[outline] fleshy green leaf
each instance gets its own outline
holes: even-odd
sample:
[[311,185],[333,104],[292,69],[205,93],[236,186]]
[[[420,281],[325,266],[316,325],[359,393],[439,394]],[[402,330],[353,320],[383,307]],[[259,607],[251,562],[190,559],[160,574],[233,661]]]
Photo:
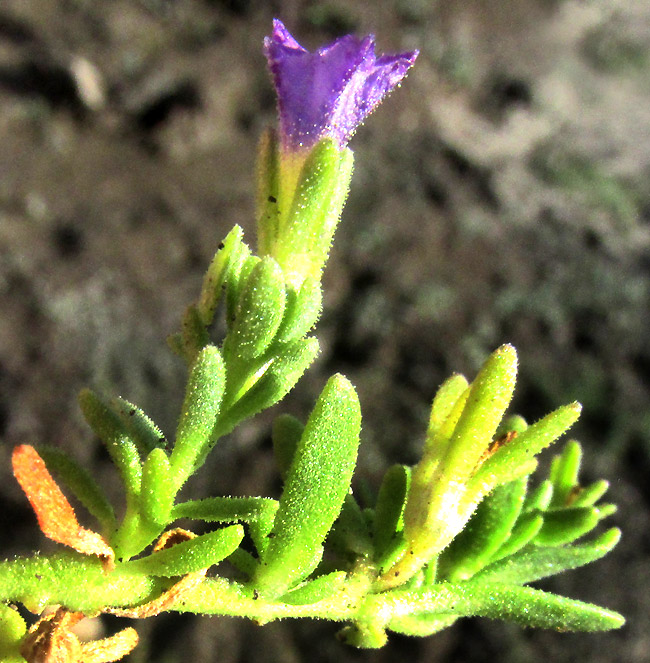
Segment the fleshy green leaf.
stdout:
[[449,378],[441,385],[436,394],[433,401],[430,413],[428,428],[426,437],[428,445],[431,442],[451,413],[459,399],[467,389],[469,385],[465,377],[459,374],[455,374]]
[[519,434],[523,432],[527,429],[528,425],[525,419],[519,415],[512,415],[504,418],[498,427],[495,433],[495,438],[499,438],[513,432]]
[[413,469],[404,514],[405,530],[409,538],[413,540],[421,534],[426,534],[430,511],[432,493],[436,491],[440,483],[439,465],[449,446],[453,433],[462,414],[469,394],[469,387],[462,392],[453,405],[448,415],[436,429],[432,437],[428,439],[421,459]]
[[388,626],[389,630],[403,635],[425,637],[436,633],[452,625],[457,621],[458,617],[454,615],[434,614],[415,614],[413,615],[407,615],[391,620]]
[[[408,554],[382,576],[387,588],[401,583],[415,573],[434,555],[444,550],[463,528],[480,500],[490,489],[486,482],[473,483],[473,476],[477,466],[488,451],[495,432],[511,399],[516,379],[517,359],[515,349],[506,344],[491,354],[469,388],[460,396],[425,451],[423,458],[414,468],[404,515],[404,533],[409,545]],[[455,393],[459,393],[463,383],[459,381]]]
[[73,459],[58,449],[51,447],[39,447],[38,452],[45,462],[48,469],[56,474],[90,513],[99,521],[106,532],[111,531],[116,525],[115,515],[112,507],[105,494],[87,470],[80,465]]
[[312,336],[307,338],[274,347],[277,356],[260,367],[261,374],[248,390],[234,403],[229,402],[228,409],[218,427],[219,434],[223,435],[231,431],[237,423],[274,405],[286,395],[293,387],[313,361],[319,350],[318,340]]
[[201,293],[197,306],[198,313],[203,325],[209,326],[212,322],[233,262],[242,251],[242,243],[243,232],[240,226],[236,225],[228,234],[217,251],[204,277]]
[[555,456],[552,462],[550,474],[549,478],[554,487],[553,496],[550,507],[560,507],[569,505],[569,501],[573,491],[578,485],[578,476],[582,455],[582,450],[578,442],[572,440],[566,443],[561,453]]
[[117,565],[113,573],[107,573],[103,564],[96,556],[70,552],[46,556],[38,555],[28,558],[20,558],[0,562],[0,595],[3,600],[22,602],[31,612],[40,613],[49,605],[61,604],[71,610],[89,613],[97,612],[106,606],[135,605],[145,602],[161,590],[160,584],[154,578],[139,574],[124,575],[120,572],[121,564]]
[[197,356],[191,368],[181,415],[177,430],[175,444],[170,460],[176,491],[195,470],[212,446],[212,435],[218,415],[225,384],[225,370],[219,350],[213,346],[207,346]]
[[468,579],[482,568],[508,538],[520,513],[526,491],[526,479],[521,479],[498,487],[481,502],[464,529],[441,555],[439,562],[439,574],[453,582]]
[[491,557],[492,562],[516,553],[533,540],[541,528],[544,522],[543,515],[537,512],[533,513],[524,513],[517,521],[508,538],[495,554]]
[[327,537],[327,549],[332,550],[342,555],[345,559],[361,557],[371,557],[373,550],[372,543],[367,521],[354,495],[350,492],[345,497],[341,511]]
[[452,436],[446,456],[442,462],[444,466],[443,472],[451,477],[466,477],[472,472],[480,458],[488,447],[509,404],[514,390],[517,368],[517,354],[512,346],[504,345],[491,354],[472,383],[465,407]]
[[215,497],[178,504],[173,508],[172,519],[185,518],[198,519],[210,522],[220,522],[225,523],[242,522],[249,525],[251,535],[258,551],[263,551],[269,542],[267,536],[272,527],[274,517],[278,507],[278,502],[269,498],[255,497]]
[[294,605],[300,605],[313,604],[328,598],[342,589],[345,583],[347,574],[342,571],[336,571],[316,578],[308,581],[302,584],[281,597],[280,601]]
[[304,430],[304,425],[296,418],[288,414],[281,414],[273,421],[272,438],[273,448],[276,461],[281,475],[284,480],[293,460],[299,442]]
[[163,448],[166,443],[165,436],[157,425],[138,407],[126,400],[118,397],[111,402],[111,405],[122,421],[130,436],[136,445],[141,455],[145,458],[154,448]]
[[410,468],[398,464],[391,467],[386,471],[380,488],[374,515],[373,526],[373,544],[375,551],[375,558],[380,566],[384,566],[382,559],[395,539],[397,532],[402,529],[403,523],[402,519],[410,478]]
[[24,636],[26,632],[26,626],[25,622],[16,609],[10,606],[0,603],[0,656],[3,663],[25,663],[25,659],[20,654],[20,647]]
[[494,486],[517,477],[529,474],[534,468],[531,462],[538,453],[548,446],[559,437],[578,419],[581,408],[577,402],[558,409],[532,425],[502,446],[482,464],[471,481],[471,485],[478,486],[482,484]]
[[247,362],[262,355],[274,338],[283,318],[285,303],[285,287],[282,271],[276,262],[270,257],[266,257],[253,267],[240,296],[233,321],[223,347],[224,356],[227,366],[231,363]]
[[544,512],[544,523],[534,540],[536,544],[547,546],[563,545],[573,541],[594,529],[601,519],[597,507],[581,507],[571,508],[553,510]]
[[119,417],[90,390],[84,388],[79,395],[79,401],[84,417],[97,436],[102,440],[120,473],[128,495],[136,497],[140,493],[141,473],[141,462],[136,446]]
[[167,524],[172,506],[175,493],[171,475],[171,468],[166,452],[161,449],[154,449],[147,458],[143,466],[142,487],[140,498],[142,515],[144,520],[161,527]]
[[335,375],[327,382],[308,420],[286,480],[268,548],[262,558],[255,585],[266,596],[279,596],[306,577],[320,558],[323,542],[340,511],[349,487],[356,460],[361,421],[360,408],[354,388],[343,376]]
[[227,561],[244,574],[248,578],[253,577],[258,565],[258,559],[252,554],[240,547],[239,546],[227,559]]
[[347,626],[340,630],[337,634],[338,639],[348,645],[363,649],[378,649],[384,646],[387,641],[387,636],[383,624],[376,624],[372,622],[364,623],[357,622]]
[[182,319],[181,327],[182,347],[182,355],[188,364],[192,364],[200,351],[210,343],[210,337],[207,328],[202,319],[196,306],[190,305],[186,309]]
[[577,507],[592,506],[606,493],[609,487],[609,482],[605,480],[599,480],[587,486],[577,490],[575,499],[572,503],[572,506]]
[[544,480],[526,496],[524,503],[523,511],[544,511],[547,509],[551,502],[553,494],[553,484],[548,480]]
[[176,544],[168,548],[153,553],[145,557],[120,564],[120,572],[167,577],[180,576],[200,570],[218,563],[230,555],[237,548],[243,537],[244,531],[240,525],[233,525]]
[[486,567],[475,576],[473,582],[501,582],[511,584],[525,584],[585,565],[602,557],[614,548],[620,539],[620,530],[612,528],[592,541],[580,544],[564,546],[529,546],[515,554],[495,562]]
[[279,342],[286,342],[302,338],[313,328],[320,314],[322,306],[322,292],[319,278],[307,278],[296,292],[292,287],[288,287],[284,318],[275,339]]
[[436,614],[462,616],[478,616],[515,622],[523,626],[551,629],[562,631],[603,631],[621,627],[626,622],[620,614],[594,605],[567,598],[532,588],[493,582],[474,581],[459,584],[443,583],[416,596],[405,592],[394,591],[384,598],[388,611],[393,605],[398,611],[403,604],[411,614]]

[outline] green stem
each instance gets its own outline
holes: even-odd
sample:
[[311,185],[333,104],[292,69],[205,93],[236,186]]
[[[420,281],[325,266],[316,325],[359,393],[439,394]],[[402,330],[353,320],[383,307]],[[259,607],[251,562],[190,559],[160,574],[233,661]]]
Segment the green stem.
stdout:
[[[0,562],[0,602],[20,602],[37,614],[49,605],[63,605],[72,610],[92,614],[100,612],[106,607],[127,608],[145,603],[159,596],[170,583],[161,579],[133,573],[118,563],[112,571],[106,572],[97,558],[68,552],[46,557],[37,556]],[[262,623],[281,618],[312,617],[341,621],[352,618],[362,605],[370,588],[371,582],[368,569],[361,569],[349,577],[343,589],[327,599],[311,605],[292,605],[278,601],[256,598],[257,594],[254,590],[220,577],[206,579],[172,607],[175,611],[250,618]]]
[[[625,620],[618,614],[595,606],[530,588],[497,583],[441,583],[431,588],[372,593],[374,569],[361,562],[349,576],[342,588],[329,597],[312,604],[295,605],[272,599],[266,600],[253,589],[220,577],[207,579],[181,597],[179,601],[167,609],[176,611],[250,618],[262,623],[284,618],[320,618],[338,622],[348,621],[368,625],[379,632],[404,618],[422,616],[450,618],[480,616],[514,621],[523,625],[564,630],[598,631],[621,627]],[[21,558],[0,563],[0,602],[19,601],[36,614],[51,605],[59,605],[91,615],[109,608],[129,608],[146,603],[158,597],[171,583],[129,571],[129,565],[118,564],[112,571],[106,571],[97,558],[70,552],[47,557]]]
[[46,557],[19,558],[0,562],[0,601],[22,602],[29,610],[39,613],[48,605],[64,605],[70,609],[92,614],[108,606],[121,607],[136,605],[155,598],[164,588],[159,579],[122,571],[119,563],[112,572],[105,571],[100,560],[96,557],[70,552],[65,552]]

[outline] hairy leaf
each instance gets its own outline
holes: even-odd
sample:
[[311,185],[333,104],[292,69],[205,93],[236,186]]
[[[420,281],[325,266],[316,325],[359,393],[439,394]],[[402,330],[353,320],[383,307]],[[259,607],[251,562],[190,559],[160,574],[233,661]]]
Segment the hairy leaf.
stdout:
[[185,518],[198,519],[210,522],[218,522],[227,523],[242,522],[247,524],[250,528],[250,533],[258,551],[263,551],[269,542],[267,536],[272,527],[274,517],[278,507],[278,501],[269,498],[255,497],[215,497],[182,503],[173,508],[172,519]]
[[219,350],[213,346],[207,346],[197,356],[191,368],[186,390],[182,411],[177,430],[175,443],[170,462],[176,489],[180,488],[189,475],[193,473],[211,447],[213,432],[219,411],[225,383],[225,370]]
[[261,593],[268,596],[281,595],[311,572],[320,558],[323,541],[339,513],[348,490],[356,460],[361,421],[359,404],[354,388],[343,376],[335,375],[327,382],[307,422],[286,480],[268,547],[263,557],[255,582]]
[[530,545],[515,554],[496,561],[485,568],[474,577],[474,581],[497,582],[503,582],[511,584],[524,584],[560,573],[566,570],[577,568],[601,558],[614,548],[620,538],[620,530],[612,528],[592,541],[580,544],[565,546],[538,546]]
[[182,576],[202,569],[218,563],[227,557],[237,548],[245,533],[240,525],[233,525],[178,543],[170,547],[153,553],[143,558],[126,562],[119,566],[121,572],[167,577]]

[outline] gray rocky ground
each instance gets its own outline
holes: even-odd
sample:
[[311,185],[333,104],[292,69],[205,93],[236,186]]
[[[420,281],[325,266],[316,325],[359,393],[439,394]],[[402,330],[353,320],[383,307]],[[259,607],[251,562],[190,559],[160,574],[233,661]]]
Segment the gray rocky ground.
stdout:
[[[342,370],[358,386],[366,419],[359,477],[375,482],[389,462],[415,460],[429,401],[437,385],[453,370],[472,375],[490,350],[507,341],[518,346],[522,369],[514,408],[533,420],[563,402],[579,399],[586,407],[576,434],[586,445],[585,477],[608,477],[625,539],[610,558],[547,584],[568,595],[603,603],[628,615],[629,624],[619,632],[601,635],[563,635],[469,620],[425,641],[396,638],[382,651],[360,654],[335,642],[331,624],[278,624],[262,628],[230,620],[163,617],[142,626],[150,638],[131,661],[393,661],[573,661],[642,663],[650,658],[649,411],[650,343],[647,312],[650,298],[650,4],[637,0],[390,0],[319,3],[305,0],[2,0],[0,14],[0,465],[4,555],[43,546],[25,501],[10,476],[8,461],[12,446],[24,441],[58,445],[100,473],[109,491],[115,482],[79,414],[75,393],[87,385],[134,400],[171,432],[182,393],[183,369],[163,342],[200,286],[201,275],[223,235],[238,222],[252,239],[253,164],[258,135],[274,118],[274,101],[259,46],[273,16],[279,16],[310,48],[348,31],[376,32],[380,51],[421,49],[420,61],[405,84],[353,139],[357,165],[353,188],[328,271],[325,310],[318,332],[323,348],[321,359],[285,407],[304,414],[329,373]],[[195,493],[271,494],[278,487],[270,457],[267,417],[257,420],[218,449],[209,471],[191,487]]]

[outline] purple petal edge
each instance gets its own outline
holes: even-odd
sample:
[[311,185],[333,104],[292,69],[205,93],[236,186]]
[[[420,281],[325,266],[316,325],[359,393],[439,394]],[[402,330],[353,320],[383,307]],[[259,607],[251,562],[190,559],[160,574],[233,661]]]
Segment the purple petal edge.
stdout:
[[280,134],[283,148],[292,151],[308,148],[324,138],[332,138],[341,149],[347,144],[357,127],[391,90],[398,85],[417,58],[418,51],[376,57],[374,37],[370,35],[362,39],[347,35],[311,53],[302,47],[288,31],[280,20],[274,19],[272,35],[264,39],[264,49],[277,93],[280,119]]

